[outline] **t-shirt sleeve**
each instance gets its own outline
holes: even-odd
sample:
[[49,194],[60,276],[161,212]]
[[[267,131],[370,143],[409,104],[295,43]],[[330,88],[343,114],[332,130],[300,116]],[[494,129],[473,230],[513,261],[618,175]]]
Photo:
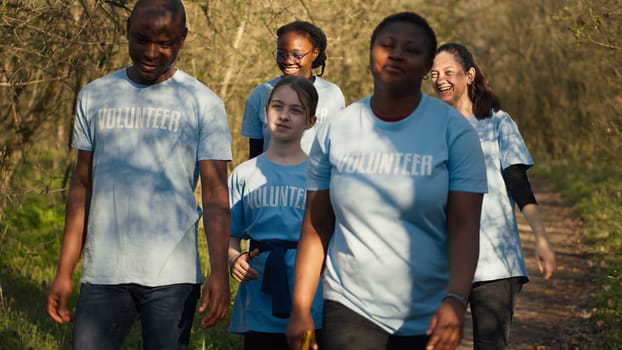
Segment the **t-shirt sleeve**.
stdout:
[[75,120],[71,146],[74,148],[85,151],[93,151],[95,145],[93,137],[94,133],[86,107],[88,97],[82,91],[78,96],[75,114]]
[[335,97],[337,100],[339,105],[339,109],[341,109],[345,108],[345,98],[341,89],[337,86],[336,85]]
[[263,139],[263,127],[261,121],[260,110],[262,105],[261,96],[262,95],[257,88],[256,88],[247,99],[244,110],[240,134],[248,138],[259,139]]
[[230,212],[230,235],[233,237],[242,237],[244,228],[244,211],[243,204],[244,186],[240,182],[239,175],[234,169],[228,180]]
[[474,128],[462,116],[450,120],[448,131],[449,157],[448,155],[449,191],[460,191],[478,193],[487,193],[487,182],[484,158],[478,136]]
[[500,117],[498,125],[498,135],[499,149],[501,157],[501,166],[503,170],[514,164],[523,164],[531,167],[534,163],[522,136],[520,133],[516,124],[507,113],[503,112],[503,115]]
[[308,165],[306,185],[308,190],[314,191],[327,190],[329,187],[332,167],[331,167],[329,155],[330,146],[329,131],[329,127],[330,123],[326,123],[319,128],[311,148],[308,159]]
[[206,107],[200,118],[200,127],[198,155],[198,160],[226,160],[228,161],[232,159],[231,144],[231,137],[224,104],[221,100]]

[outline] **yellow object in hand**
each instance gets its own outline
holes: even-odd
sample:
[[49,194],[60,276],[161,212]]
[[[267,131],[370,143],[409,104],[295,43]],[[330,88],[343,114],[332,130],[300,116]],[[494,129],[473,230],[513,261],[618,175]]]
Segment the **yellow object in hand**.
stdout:
[[303,350],[309,350],[313,330],[306,330],[303,335],[302,344],[300,349]]

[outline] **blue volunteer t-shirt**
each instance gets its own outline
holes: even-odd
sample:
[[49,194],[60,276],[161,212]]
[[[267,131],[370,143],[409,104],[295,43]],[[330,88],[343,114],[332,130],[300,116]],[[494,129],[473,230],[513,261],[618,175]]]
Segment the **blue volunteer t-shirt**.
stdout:
[[486,179],[483,156],[475,131],[457,111],[443,103],[422,94],[421,100],[415,111],[405,119],[394,122],[386,122],[375,117],[371,110],[369,97],[350,105],[319,130],[310,154],[307,186],[310,191],[330,190],[330,196],[336,219],[336,226],[329,248],[324,281],[324,298],[339,302],[376,324],[389,333],[403,335],[424,335],[431,319],[447,292],[448,274],[446,215],[447,196],[450,191],[486,193]]
[[[277,164],[261,155],[238,165],[229,177],[231,216],[231,236],[261,241],[273,240],[298,241],[300,234],[306,199],[305,179],[308,162],[287,166]],[[265,263],[269,252],[263,252],[250,260],[250,264],[261,276],[257,279],[239,284],[232,312],[230,331],[236,333],[252,331],[275,333],[284,333],[288,319],[273,317],[272,312],[272,296],[263,292],[261,288]],[[285,259],[290,293],[293,293],[294,269],[296,250],[286,250]],[[322,292],[320,284],[317,289],[312,307],[312,314],[316,327],[321,327]]]
[[[250,138],[264,140],[263,147],[263,151],[267,150],[271,137],[267,122],[267,118],[265,112],[267,100],[272,90],[282,77],[277,77],[255,87],[246,102],[241,129],[241,135]],[[313,84],[317,91],[319,97],[316,114],[317,118],[316,124],[311,128],[305,131],[301,140],[301,146],[306,153],[309,153],[317,129],[331,117],[345,106],[345,100],[342,92],[336,84],[315,76]]]
[[477,131],[485,158],[488,182],[488,191],[483,200],[480,228],[480,251],[477,269],[475,273],[474,282],[495,280],[512,277],[528,277],[527,271],[522,252],[521,242],[516,220],[514,208],[515,204],[508,192],[502,174],[503,170],[512,165],[521,164],[532,166],[534,162],[520,133],[515,123],[506,112],[500,110],[493,113],[491,117],[479,120],[472,116],[467,119]]
[[197,224],[201,215],[194,193],[198,181],[200,160],[231,160],[231,139],[223,101],[202,83],[178,69],[172,77],[161,83],[147,86],[134,83],[127,76],[125,68],[90,83],[82,89],[78,97],[72,146],[80,150],[93,152],[92,191],[85,246],[82,282],[101,284],[135,283],[146,286],[156,286],[179,283],[198,283],[203,281],[197,245]]

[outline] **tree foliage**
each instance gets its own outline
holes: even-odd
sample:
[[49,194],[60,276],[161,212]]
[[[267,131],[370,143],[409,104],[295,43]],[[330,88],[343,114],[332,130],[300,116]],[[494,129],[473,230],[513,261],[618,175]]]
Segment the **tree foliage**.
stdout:
[[[3,39],[0,44],[0,121],[0,218],[4,204],[11,200],[18,200],[19,194],[9,188],[15,168],[37,145],[65,150],[72,121],[71,117],[76,93],[87,82],[111,70],[113,66],[120,64],[119,51],[124,46],[120,39],[123,34],[124,9],[101,2],[51,0],[47,1],[27,0],[17,1],[11,0],[0,2],[0,34]],[[56,169],[40,169],[50,177]],[[63,158],[63,151],[49,156]]]
[[[374,26],[385,16],[398,11],[414,11],[423,15],[436,31],[440,44],[451,41],[461,42],[471,49],[496,93],[501,97],[503,107],[516,121],[537,163],[564,160],[580,160],[586,168],[572,168],[567,171],[584,171],[594,164],[608,163],[614,176],[622,176],[622,72],[619,64],[622,60],[622,12],[619,0],[566,0],[552,1],[522,0],[423,1],[398,0],[186,0],[189,35],[176,65],[202,81],[225,100],[234,142],[234,166],[247,158],[247,140],[239,135],[245,99],[256,85],[280,74],[271,55],[276,45],[276,28],[297,19],[313,22],[324,30],[328,38],[327,65],[324,77],[342,87],[348,103],[371,93],[372,83],[368,70],[369,38]],[[3,217],[4,208],[15,210],[34,193],[48,195],[60,205],[75,154],[69,147],[76,93],[88,82],[129,64],[125,34],[126,19],[134,0],[0,0],[0,170],[0,224],[0,250],[7,232],[20,231]],[[40,215],[46,211],[36,203],[26,211]],[[55,338],[55,331],[39,327],[47,336]],[[424,84],[424,91],[432,95],[430,84]],[[0,270],[5,271],[4,262],[0,259]],[[49,219],[40,222],[61,222]]]

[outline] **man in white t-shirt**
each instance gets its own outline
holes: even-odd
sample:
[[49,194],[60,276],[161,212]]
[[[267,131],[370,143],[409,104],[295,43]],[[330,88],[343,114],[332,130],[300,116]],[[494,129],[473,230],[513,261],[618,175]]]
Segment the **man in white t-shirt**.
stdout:
[[[212,326],[227,314],[229,302],[227,252],[229,237],[228,193],[226,181],[226,164],[231,158],[231,140],[223,101],[202,83],[175,67],[174,63],[187,35],[185,11],[180,0],[138,0],[128,20],[128,45],[133,64],[94,81],[82,89],[78,97],[72,146],[79,152],[67,199],[65,233],[56,277],[47,293],[47,313],[57,323],[74,322],[72,348],[87,349],[120,348],[136,317],[141,319],[144,349],[186,349],[188,345],[195,309],[203,280],[198,252],[197,233],[199,218],[203,215],[212,273],[205,282],[199,311],[206,311],[202,327]],[[79,298],[74,317],[68,311],[67,300],[72,290],[72,274],[82,252],[84,261]],[[203,210],[197,205],[194,193],[200,176]]]

